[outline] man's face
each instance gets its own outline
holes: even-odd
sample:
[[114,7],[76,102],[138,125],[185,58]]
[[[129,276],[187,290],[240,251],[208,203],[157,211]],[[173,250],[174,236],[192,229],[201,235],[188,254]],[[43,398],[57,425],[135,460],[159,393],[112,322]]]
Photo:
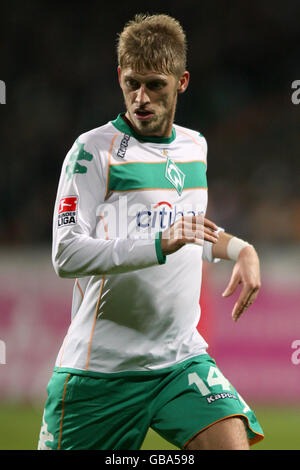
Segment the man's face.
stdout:
[[177,100],[177,94],[184,92],[188,84],[189,75],[186,71],[181,78],[152,71],[136,72],[130,68],[122,69],[118,68],[120,86],[123,92],[125,103],[127,109],[126,116],[137,133],[147,136],[155,136],[168,137],[171,135]]

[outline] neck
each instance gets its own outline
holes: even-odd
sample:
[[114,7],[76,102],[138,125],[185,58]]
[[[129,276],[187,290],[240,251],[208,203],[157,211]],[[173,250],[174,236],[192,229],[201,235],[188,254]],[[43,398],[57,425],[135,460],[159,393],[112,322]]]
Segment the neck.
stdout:
[[133,124],[130,119],[128,112],[127,111],[123,117],[124,120],[127,124],[136,134],[147,137],[171,137],[172,133],[173,125],[173,120],[168,120],[169,124],[166,125],[166,129],[162,127],[159,131],[154,131],[150,133],[146,132],[142,132],[137,129]]

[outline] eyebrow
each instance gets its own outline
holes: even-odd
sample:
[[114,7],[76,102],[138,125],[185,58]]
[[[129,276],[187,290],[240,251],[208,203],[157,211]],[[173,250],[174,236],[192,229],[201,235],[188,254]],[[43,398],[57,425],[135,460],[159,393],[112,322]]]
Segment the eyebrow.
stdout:
[[124,76],[124,80],[129,79],[133,80],[138,81],[138,82],[143,81],[147,83],[155,81],[163,82],[164,84],[167,80],[167,77],[161,76],[150,76],[146,78],[145,78],[142,76],[138,76],[133,73],[129,72],[127,75],[125,72]]

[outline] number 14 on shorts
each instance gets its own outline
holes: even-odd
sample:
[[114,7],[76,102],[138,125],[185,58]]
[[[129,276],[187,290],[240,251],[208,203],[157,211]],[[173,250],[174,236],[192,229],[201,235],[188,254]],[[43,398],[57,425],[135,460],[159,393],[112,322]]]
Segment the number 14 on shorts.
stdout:
[[[199,376],[196,372],[190,373],[188,375],[188,384],[190,385],[195,384],[200,393],[204,396],[208,395],[213,393],[209,387],[213,387],[219,385],[221,386],[224,391],[229,391],[233,390],[231,385],[229,381],[228,381],[217,367],[211,366],[209,370],[208,375],[206,379],[206,384]],[[244,406],[243,412],[246,412],[250,410],[249,406],[247,404],[243,399],[239,393],[236,394]]]

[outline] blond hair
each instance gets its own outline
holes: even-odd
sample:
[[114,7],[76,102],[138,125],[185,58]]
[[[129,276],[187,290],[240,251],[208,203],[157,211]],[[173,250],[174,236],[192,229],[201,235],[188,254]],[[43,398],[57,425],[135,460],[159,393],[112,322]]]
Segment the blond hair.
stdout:
[[187,47],[185,34],[179,22],[173,18],[165,14],[157,14],[153,15],[143,14],[136,14],[134,19],[128,22],[118,37],[117,51],[118,55],[118,61],[121,68],[130,67],[137,72],[141,72],[145,69],[168,74],[172,74],[178,77],[182,75],[186,68],[186,55]]

